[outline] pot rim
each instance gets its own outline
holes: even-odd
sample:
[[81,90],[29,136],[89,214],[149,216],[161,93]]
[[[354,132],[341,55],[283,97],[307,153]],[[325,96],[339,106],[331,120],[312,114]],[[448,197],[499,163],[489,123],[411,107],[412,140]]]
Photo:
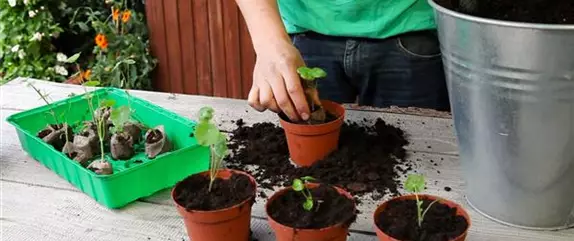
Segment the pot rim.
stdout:
[[448,9],[440,5],[433,0],[428,0],[428,2],[435,10],[453,17],[473,22],[493,25],[507,27],[521,28],[541,30],[574,30],[574,24],[548,24],[536,23],[516,22],[492,19],[474,16],[467,14],[457,12],[453,10]]
[[[468,224],[465,230],[458,236],[449,240],[458,240],[462,237],[466,235],[470,229],[471,225],[471,219],[466,209],[457,203],[449,199],[442,198],[438,196],[427,194],[416,194],[420,197],[426,198],[431,200],[442,199],[437,202],[443,204],[448,203],[453,205],[457,210],[462,212],[462,216],[464,217]],[[393,238],[392,237],[379,228],[377,224],[377,218],[379,214],[383,212],[383,206],[387,206],[389,202],[399,200],[412,200],[416,199],[415,194],[405,194],[407,195],[402,195],[388,200],[378,205],[375,211],[372,216],[374,225],[377,231],[378,231],[389,237]]]
[[285,120],[278,114],[279,119],[281,123],[283,126],[300,127],[307,127],[307,126],[316,128],[320,128],[326,126],[331,125],[336,122],[342,122],[345,117],[346,111],[345,107],[343,105],[333,101],[327,100],[323,100],[322,98],[321,102],[332,104],[340,107],[343,109],[343,113],[334,120],[325,123],[312,125],[302,124],[293,123]]
[[[184,207],[178,203],[175,197],[175,189],[179,186],[179,182],[172,188],[171,195],[172,200],[178,208],[182,209],[189,213],[207,214],[216,213],[232,210],[244,205],[248,202],[255,198],[257,194],[257,183],[253,177],[249,174],[245,172],[233,169],[222,169],[218,172],[226,171],[247,176],[251,181],[254,186],[254,192],[252,197],[248,198],[233,206],[221,209],[207,211],[203,210],[188,210]],[[203,175],[209,172],[209,170],[199,173],[193,174],[187,177],[198,175]]]
[[[293,189],[290,185],[275,192],[266,200],[265,209],[266,214],[268,218],[271,222],[275,223],[284,228],[297,230],[295,231],[300,232],[312,232],[323,231],[338,228],[346,225],[343,223],[338,223],[327,227],[315,229],[313,228],[296,228],[285,225],[279,222],[272,218],[268,211],[269,207],[273,200],[277,198],[286,192]],[[344,189],[334,185],[321,183],[314,183],[310,182],[305,184],[305,186],[311,188],[315,188],[322,184],[324,185],[328,185],[336,189],[339,193],[339,194],[343,195],[352,201],[355,212],[357,212],[356,203],[352,195]]]

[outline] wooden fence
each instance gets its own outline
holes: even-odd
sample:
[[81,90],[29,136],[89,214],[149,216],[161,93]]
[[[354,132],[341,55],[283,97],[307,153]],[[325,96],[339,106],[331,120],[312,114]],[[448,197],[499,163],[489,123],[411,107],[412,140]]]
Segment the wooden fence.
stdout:
[[167,92],[203,95],[246,99],[252,82],[252,73],[255,60],[255,55],[247,28],[243,18],[234,0],[146,0],[146,13],[150,35],[152,52],[159,62],[154,81],[155,90]]

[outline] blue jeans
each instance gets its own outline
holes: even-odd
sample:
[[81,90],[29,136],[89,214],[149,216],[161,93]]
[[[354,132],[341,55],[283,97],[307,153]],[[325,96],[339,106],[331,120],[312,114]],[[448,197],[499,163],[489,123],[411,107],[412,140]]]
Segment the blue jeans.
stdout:
[[341,103],[357,103],[361,105],[377,107],[387,107],[391,106],[428,108],[440,110],[449,110],[448,95],[438,39],[434,31],[420,31],[380,40],[356,38],[326,36],[311,32],[292,35],[293,44],[299,49],[307,65],[311,67],[320,67],[327,71],[327,78],[319,80],[318,85],[321,98]]

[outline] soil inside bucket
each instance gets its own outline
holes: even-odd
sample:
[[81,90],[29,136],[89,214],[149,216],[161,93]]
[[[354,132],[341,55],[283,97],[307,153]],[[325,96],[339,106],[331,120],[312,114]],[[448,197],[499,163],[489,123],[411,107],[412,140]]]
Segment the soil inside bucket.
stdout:
[[[323,183],[327,183],[343,187],[354,195],[369,194],[376,190],[378,194],[372,197],[379,200],[385,194],[398,195],[399,177],[412,169],[413,163],[406,161],[406,152],[404,147],[408,142],[403,131],[379,119],[374,124],[358,123],[346,123],[342,126],[338,150],[311,166],[298,168],[289,163],[289,153],[283,129],[271,123],[258,123],[251,126],[245,126],[242,120],[236,121],[238,128],[234,130],[231,139],[230,148],[233,153],[226,162],[229,168],[243,170],[252,174],[263,188],[271,189],[275,186],[290,185],[293,179],[305,176],[311,176]],[[251,166],[257,167],[254,171]]]
[[314,201],[313,209],[309,211],[305,210],[302,205],[306,199],[301,193],[293,190],[289,190],[269,204],[268,211],[269,215],[276,221],[286,226],[294,228],[315,229],[325,228],[337,224],[349,225],[356,220],[356,211],[352,200],[338,193],[333,187],[324,184],[310,190]]
[[[426,214],[422,223],[422,228],[418,228],[416,200],[392,200],[381,214],[376,219],[376,225],[385,233],[398,240],[427,241],[447,241],[457,237],[463,233],[468,228],[468,223],[464,217],[456,214],[456,208],[452,208],[444,204],[438,202],[434,203]],[[423,199],[422,207],[424,211],[433,200],[427,199]]]
[[197,175],[193,175],[185,179],[178,185],[178,189],[175,190],[176,194],[176,202],[180,205],[188,210],[203,211],[211,211],[223,209],[231,207],[251,198],[254,200],[254,191],[255,187],[247,176],[238,174],[234,174],[227,180],[216,177],[211,191],[209,191],[209,184],[210,180],[209,176]]
[[[471,15],[492,19],[519,22],[550,24],[574,24],[574,1],[570,0],[523,0],[519,1],[515,0],[478,0],[479,7],[477,12]],[[459,12],[466,13],[459,8],[459,0],[435,0],[435,2],[449,9]]]

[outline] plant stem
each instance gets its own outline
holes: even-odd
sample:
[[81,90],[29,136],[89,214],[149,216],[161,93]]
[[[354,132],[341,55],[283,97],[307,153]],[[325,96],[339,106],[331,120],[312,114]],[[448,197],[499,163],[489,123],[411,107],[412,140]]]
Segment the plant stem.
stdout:
[[101,161],[103,162],[105,161],[104,156],[104,139],[105,135],[104,130],[104,126],[103,121],[104,123],[104,119],[103,114],[102,116],[98,123],[98,132],[100,144],[101,157]]
[[430,209],[432,205],[439,201],[441,199],[437,199],[435,200],[427,206],[427,207],[422,214],[421,219],[421,224],[419,224],[420,227],[422,223],[422,219],[423,221],[426,214]]
[[216,177],[217,172],[216,157],[214,149],[214,145],[210,145],[211,162],[210,163],[210,182],[208,191],[211,192],[214,181]]
[[419,228],[422,227],[422,203],[419,199],[418,195],[416,193],[414,194],[416,199],[417,212],[418,224]]
[[53,106],[46,98],[33,84],[29,83],[28,83],[31,88],[33,88],[33,89],[41,98],[49,107],[50,112],[54,119],[56,125],[60,123],[53,109]]

